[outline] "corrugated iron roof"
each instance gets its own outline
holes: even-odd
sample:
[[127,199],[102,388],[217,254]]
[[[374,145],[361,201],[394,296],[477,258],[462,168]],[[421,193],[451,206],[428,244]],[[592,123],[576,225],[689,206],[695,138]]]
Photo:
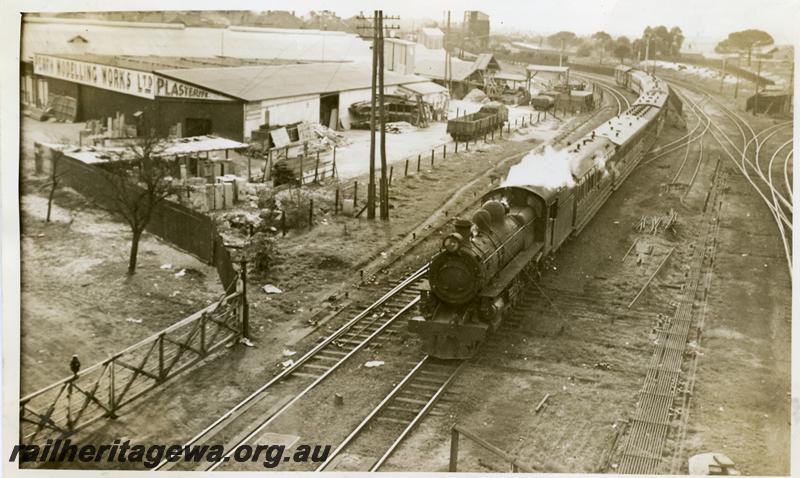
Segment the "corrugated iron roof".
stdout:
[[528,65],[526,69],[531,72],[547,72],[566,73],[569,69],[569,67],[562,66],[540,65]]
[[[445,60],[435,60],[421,59],[417,58],[415,62],[415,73],[424,77],[442,80],[445,79]],[[451,61],[452,69],[452,74],[451,76],[454,81],[463,81],[469,77],[475,70],[474,62],[467,62],[453,58]]]
[[[370,44],[356,35],[343,32],[236,27],[223,28],[187,27],[182,24],[165,24],[134,22],[118,22],[83,19],[43,18],[25,17],[22,25],[21,46],[22,60],[29,61],[35,53],[48,54],[81,54],[90,49],[94,54],[111,55],[150,55],[200,57],[219,56],[247,58],[268,58],[299,59],[317,61],[351,61],[355,59],[367,61],[371,59]],[[82,36],[88,43],[68,43],[77,35]]]
[[231,66],[229,67],[242,66],[269,65],[299,64],[307,62],[295,60],[267,59],[251,59],[224,57],[182,57],[149,55],[145,56],[134,56],[122,55],[116,56],[85,53],[81,54],[63,54],[51,55],[62,58],[142,71],[153,71],[163,69],[178,69]]
[[425,95],[429,94],[442,93],[447,91],[447,88],[437,84],[430,81],[425,82],[409,84],[400,86],[401,88],[406,89],[415,93]]
[[439,29],[438,28],[426,27],[427,28],[422,28],[421,31],[427,36],[444,36],[444,33]]
[[[257,101],[369,88],[371,84],[371,68],[369,64],[345,63],[323,63],[276,66],[259,66],[202,68],[183,70],[159,70],[157,73],[203,88],[247,101]],[[413,75],[402,75],[386,71],[384,84],[388,86],[428,81],[424,78]]]
[[526,77],[524,75],[511,72],[503,71],[499,71],[493,76],[497,79],[513,81],[526,81]]
[[475,70],[483,70],[487,69],[491,64],[493,68],[499,69],[499,66],[491,53],[483,53],[479,54],[474,63]]

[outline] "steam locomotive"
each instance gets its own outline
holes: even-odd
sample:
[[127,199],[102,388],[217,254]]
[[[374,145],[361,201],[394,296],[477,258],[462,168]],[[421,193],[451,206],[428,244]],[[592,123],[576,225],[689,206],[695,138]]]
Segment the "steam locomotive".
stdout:
[[423,352],[431,356],[444,359],[463,359],[472,356],[487,336],[498,328],[515,303],[545,257],[554,254],[570,235],[578,235],[607,199],[622,183],[653,144],[663,128],[670,92],[664,82],[642,71],[619,66],[615,72],[616,83],[640,94],[631,107],[568,146],[566,152],[559,152],[568,163],[572,181],[556,188],[544,184],[534,173],[521,178],[511,178],[482,197],[482,206],[468,219],[459,217],[454,223],[455,230],[443,239],[441,248],[430,264],[421,307],[422,314],[410,319],[409,330],[421,336]]

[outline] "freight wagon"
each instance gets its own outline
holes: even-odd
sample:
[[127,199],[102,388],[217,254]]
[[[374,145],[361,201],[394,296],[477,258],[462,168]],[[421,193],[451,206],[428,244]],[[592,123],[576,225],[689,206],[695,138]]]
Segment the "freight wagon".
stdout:
[[479,138],[490,132],[501,128],[508,117],[508,110],[505,105],[498,103],[492,103],[482,107],[478,112],[470,114],[449,120],[447,126],[447,133],[457,141],[466,141]]

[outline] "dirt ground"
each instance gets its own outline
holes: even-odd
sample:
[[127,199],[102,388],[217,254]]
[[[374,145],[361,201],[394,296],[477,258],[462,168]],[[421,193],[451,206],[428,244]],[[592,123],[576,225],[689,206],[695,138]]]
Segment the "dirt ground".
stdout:
[[[509,325],[488,344],[480,357],[468,366],[450,390],[442,416],[429,416],[382,469],[388,471],[446,471],[451,424],[460,423],[539,472],[613,472],[629,418],[634,414],[660,317],[672,313],[685,277],[685,264],[702,233],[702,204],[716,165],[711,138],[707,139],[707,158],[684,204],[679,200],[685,191],[667,186],[683,154],[673,154],[635,170],[578,238],[568,242],[545,273],[541,289],[531,290]],[[335,319],[318,330],[313,322],[342,306],[342,285],[357,282],[359,268],[393,258],[393,246],[408,241],[409,232],[419,227],[434,230],[449,220],[441,205],[470,178],[479,179],[448,207],[453,215],[491,185],[487,173],[502,174],[498,159],[531,149],[536,142],[552,137],[559,125],[554,123],[539,132],[458,155],[393,184],[392,220],[386,225],[342,217],[323,217],[312,230],[293,231],[279,242],[279,262],[266,276],[250,282],[254,348],[237,346],[129,408],[120,418],[82,434],[82,440],[97,443],[121,437],[142,443],[183,442],[273,375],[287,351],[301,353],[340,322]],[[788,474],[789,398],[789,282],[772,221],[761,202],[731,168],[725,193],[717,256],[698,362],[696,387],[689,403],[689,423],[679,461],[705,451],[724,451],[748,474]],[[418,353],[416,338],[401,334],[396,340],[360,354],[337,380],[324,385],[268,432],[300,437],[302,442],[336,443],[403,373]],[[490,454],[463,439],[460,450],[459,471],[506,471],[509,467]],[[633,227],[644,216],[664,215],[672,208],[680,213],[676,233],[642,234]],[[439,242],[436,233],[397,262],[392,273],[420,266]],[[627,306],[672,246],[676,250],[652,284],[632,309]],[[351,301],[374,299],[374,287],[348,289]],[[285,292],[268,296],[257,289],[268,282]],[[385,367],[364,370],[363,362],[373,359],[387,360]],[[335,408],[331,394],[344,393],[345,408]],[[661,143],[679,137],[683,132],[668,128]],[[636,238],[646,245],[622,260]],[[154,273],[164,273],[158,266],[166,257],[150,262]],[[271,398],[277,402],[290,396],[287,388]],[[549,398],[538,414],[534,409],[548,393]],[[379,274],[378,289],[390,276]],[[437,218],[427,226],[422,222],[433,214]]]
[[[76,353],[85,367],[106,358],[111,354],[143,339],[216,300],[222,291],[215,269],[147,234],[140,243],[138,271],[132,278],[126,275],[131,233],[125,224],[96,207],[71,189],[63,188],[56,192],[50,223],[45,222],[49,189],[46,178],[34,177],[32,141],[70,141],[76,138],[80,125],[59,123],[42,123],[23,117],[22,156],[21,239],[21,394],[27,394],[69,375],[69,360]],[[180,278],[174,275],[185,269]]]

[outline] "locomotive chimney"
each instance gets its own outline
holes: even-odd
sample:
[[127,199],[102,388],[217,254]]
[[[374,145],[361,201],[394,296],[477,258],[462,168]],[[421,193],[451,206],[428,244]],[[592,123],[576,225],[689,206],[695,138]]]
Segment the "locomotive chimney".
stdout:
[[463,238],[467,241],[471,235],[472,222],[466,219],[459,218],[454,221],[455,231]]

